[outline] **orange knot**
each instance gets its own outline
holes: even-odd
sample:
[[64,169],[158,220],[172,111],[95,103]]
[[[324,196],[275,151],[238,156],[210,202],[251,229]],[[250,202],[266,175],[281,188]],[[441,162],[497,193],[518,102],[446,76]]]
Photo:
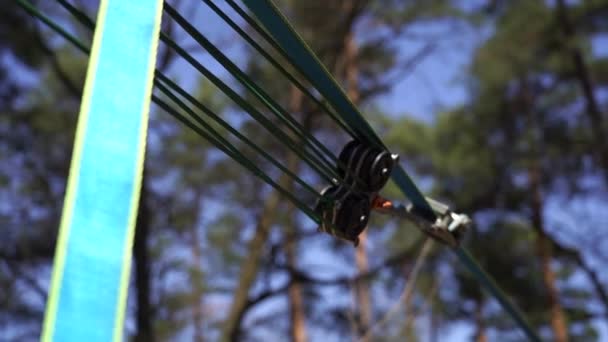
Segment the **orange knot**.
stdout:
[[378,195],[373,199],[372,204],[372,209],[387,209],[392,207],[393,206],[392,202],[388,200],[381,197],[381,196]]

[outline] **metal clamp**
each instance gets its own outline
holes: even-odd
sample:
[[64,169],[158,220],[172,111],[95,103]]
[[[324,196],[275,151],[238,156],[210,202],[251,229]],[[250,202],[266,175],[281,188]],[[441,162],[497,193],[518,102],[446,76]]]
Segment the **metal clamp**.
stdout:
[[416,213],[412,204],[406,207],[399,205],[394,205],[389,201],[378,197],[375,202],[373,209],[381,213],[389,215],[403,218],[412,222],[425,234],[444,244],[454,247],[458,247],[465,231],[471,226],[472,221],[467,215],[455,213],[445,204],[437,201],[430,198],[426,198],[438,218],[433,222],[431,222]]

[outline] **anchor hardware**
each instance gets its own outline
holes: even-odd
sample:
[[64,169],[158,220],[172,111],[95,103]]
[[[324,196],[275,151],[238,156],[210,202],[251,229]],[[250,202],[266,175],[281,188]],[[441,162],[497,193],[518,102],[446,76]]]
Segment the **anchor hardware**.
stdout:
[[368,223],[371,211],[370,202],[369,198],[361,194],[350,192],[344,188],[339,186],[328,186],[320,193],[327,201],[317,203],[316,211],[322,216],[322,221],[319,230],[324,231],[339,238],[352,241],[356,247],[359,241],[358,237],[363,231]]
[[436,240],[453,247],[458,246],[464,233],[472,223],[467,215],[454,213],[447,205],[430,198],[426,198],[438,218],[432,223],[417,213],[416,208],[411,204],[406,207],[397,205],[379,196],[378,193],[389,180],[392,171],[398,160],[398,156],[380,148],[367,145],[354,139],[345,145],[338,157],[337,173],[341,177],[342,183],[335,179],[335,184],[324,188],[321,192],[321,197],[315,207],[315,211],[323,219],[318,229],[339,238],[353,242],[356,247],[359,242],[359,236],[366,227],[372,210],[385,214],[407,219],[415,224],[422,232]]
[[458,214],[454,212],[446,205],[433,199],[427,197],[426,199],[431,206],[437,217],[435,222],[431,222],[418,215],[412,204],[407,206],[395,205],[391,202],[378,196],[377,196],[373,205],[373,209],[377,212],[406,219],[415,224],[423,233],[440,242],[449,246],[454,247],[459,246],[461,239],[472,224],[472,220],[465,214]]
[[373,199],[387,182],[394,166],[398,160],[398,156],[381,149],[366,145],[356,140],[354,140],[345,145],[338,158],[337,172],[343,181],[337,185],[327,186],[321,193],[321,197],[314,210],[323,218],[319,229],[339,238],[353,242],[356,247],[359,241],[358,237],[363,231],[367,225],[371,211]]

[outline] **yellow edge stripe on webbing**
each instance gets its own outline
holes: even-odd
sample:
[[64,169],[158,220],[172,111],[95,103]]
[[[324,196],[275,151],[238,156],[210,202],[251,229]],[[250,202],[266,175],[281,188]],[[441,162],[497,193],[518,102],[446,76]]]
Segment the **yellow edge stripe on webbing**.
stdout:
[[136,222],[143,176],[148,123],[151,100],[154,78],[155,65],[159,41],[160,28],[162,16],[162,12],[164,0],[158,0],[156,16],[153,29],[152,42],[149,54],[147,83],[144,101],[141,116],[139,149],[136,162],[135,178],[131,202],[128,223],[128,229],[123,252],[123,266],[120,281],[115,325],[114,323],[113,341],[121,341],[122,339],[125,316],[130,271],[132,256],[132,248],[134,239]]
[[66,258],[66,254],[75,201],[75,196],[78,186],[81,160],[86,132],[90,107],[99,59],[99,55],[105,23],[108,4],[108,0],[101,0],[97,17],[97,27],[94,34],[92,47],[88,65],[82,101],[79,113],[72,158],[64,202],[58,238],[55,250],[55,254],[50,287],[41,340],[45,342],[51,342],[53,337],[61,287],[61,281],[63,277]]

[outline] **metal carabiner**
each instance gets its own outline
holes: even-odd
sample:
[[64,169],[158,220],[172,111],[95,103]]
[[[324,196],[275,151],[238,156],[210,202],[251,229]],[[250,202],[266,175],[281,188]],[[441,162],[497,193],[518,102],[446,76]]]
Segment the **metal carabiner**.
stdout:
[[372,204],[372,209],[378,212],[396,217],[403,218],[411,222],[425,234],[442,243],[452,247],[458,247],[465,232],[471,226],[472,221],[466,214],[458,214],[454,212],[445,204],[430,198],[426,198],[438,218],[433,223],[419,215],[411,204],[406,207],[402,205],[395,205],[391,202],[377,195]]

